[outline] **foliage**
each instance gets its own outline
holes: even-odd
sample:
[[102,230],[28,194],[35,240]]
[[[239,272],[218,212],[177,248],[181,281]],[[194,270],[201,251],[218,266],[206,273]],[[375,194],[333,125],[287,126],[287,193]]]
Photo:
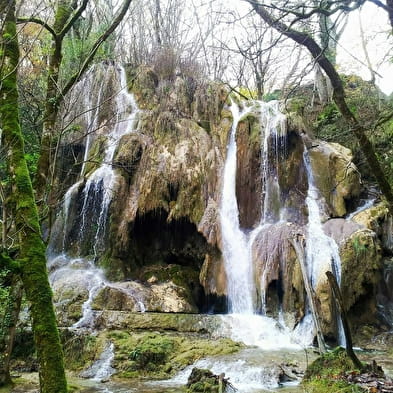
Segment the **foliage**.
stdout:
[[[0,314],[1,318],[3,317],[6,310],[5,309],[9,298],[10,292],[9,287],[9,283],[7,283],[9,276],[9,270],[7,269],[1,269],[0,272]],[[4,325],[2,322],[0,325],[0,337],[1,337],[3,333],[1,329],[2,329]]]
[[359,370],[353,370],[353,363],[347,354],[344,348],[338,347],[337,348],[320,356],[312,363],[308,367],[305,373],[303,384],[306,391],[310,393],[320,393],[337,392],[339,391],[343,393],[360,393],[365,391],[358,386],[350,384],[341,377],[348,373],[358,373]]

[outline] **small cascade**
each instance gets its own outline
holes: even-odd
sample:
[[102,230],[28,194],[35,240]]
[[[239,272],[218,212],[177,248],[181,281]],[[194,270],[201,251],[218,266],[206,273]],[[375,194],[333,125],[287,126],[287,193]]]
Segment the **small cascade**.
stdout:
[[346,218],[348,220],[350,220],[355,216],[361,212],[372,207],[373,206],[375,202],[375,198],[373,198],[371,199],[365,200],[364,203],[359,206],[356,210],[349,214]]
[[286,116],[279,111],[279,101],[272,101],[268,103],[259,102],[261,110],[261,122],[265,127],[261,153],[262,157],[263,191],[263,203],[262,220],[261,224],[272,223],[276,222],[284,218],[284,214],[281,201],[280,188],[278,180],[278,169],[279,163],[286,149]]
[[219,336],[228,337],[235,341],[240,341],[249,346],[254,346],[262,348],[266,350],[293,349],[298,350],[303,346],[307,346],[312,341],[303,342],[302,338],[293,336],[291,331],[287,328],[282,320],[278,321],[272,318],[255,314],[230,314],[221,316],[222,321],[220,328],[215,332]]
[[114,343],[109,343],[105,348],[101,354],[98,360],[93,363],[89,368],[81,373],[80,376],[84,378],[88,378],[97,381],[106,381],[112,376],[115,371],[115,369],[111,366],[114,359]]
[[[94,300],[99,291],[110,284],[105,279],[103,271],[95,265],[96,259],[104,251],[107,219],[109,209],[116,186],[117,178],[116,171],[112,166],[116,150],[121,139],[124,135],[135,132],[139,110],[132,94],[128,93],[125,70],[120,65],[109,65],[105,66],[101,64],[93,67],[82,81],[78,83],[71,93],[71,101],[82,107],[77,109],[82,111],[80,122],[85,136],[85,149],[83,162],[80,173],[79,180],[68,189],[64,196],[63,207],[60,215],[62,226],[56,231],[63,233],[60,248],[55,238],[49,248],[48,265],[51,272],[50,277],[52,286],[61,285],[68,279],[74,279],[87,292],[87,299],[82,306],[82,318],[74,324],[72,328],[94,328],[95,314],[91,307]],[[105,146],[102,164],[90,174],[86,173],[89,156],[93,141],[105,136]],[[69,245],[68,238],[72,227],[76,225],[78,235],[75,240],[79,251],[77,258],[71,258],[67,255]],[[70,207],[82,193],[83,200],[82,206],[78,212],[79,217],[70,218]],[[104,105],[107,109],[112,105],[113,118],[106,119],[106,124],[100,124],[100,111]],[[136,300],[141,312],[145,310],[143,299],[130,292],[128,295]],[[115,95],[108,97],[104,93],[108,86],[113,87]],[[89,235],[93,228],[93,236]],[[89,258],[83,255],[89,253]]]
[[82,316],[80,320],[75,323],[72,327],[75,328],[93,328],[95,317],[94,312],[92,308],[92,304],[94,300],[100,289],[102,289],[107,283],[104,277],[103,271],[95,266],[93,261],[89,261],[84,273],[86,285],[88,292],[88,299],[83,303],[82,308]]
[[[307,230],[306,257],[306,263],[311,284],[315,289],[318,278],[326,271],[331,270],[335,276],[339,285],[341,281],[341,263],[338,246],[334,239],[326,235],[322,228],[320,212],[318,203],[319,193],[315,185],[310,159],[307,149],[305,149],[303,155],[304,164],[306,169],[308,182],[308,191],[306,199],[309,215],[309,220]],[[338,329],[339,335],[338,340],[340,345],[345,345],[345,339],[341,320],[338,315]]]
[[[115,98],[116,106],[116,117],[114,126],[112,130],[107,136],[104,158],[101,166],[92,173],[87,180],[83,192],[84,198],[81,216],[80,238],[82,243],[84,239],[84,233],[86,228],[88,213],[93,207],[98,208],[98,215],[96,224],[97,228],[95,234],[93,247],[94,255],[96,255],[100,247],[102,248],[105,237],[105,232],[106,222],[109,206],[112,200],[113,193],[116,183],[116,173],[112,166],[115,152],[121,137],[134,131],[136,126],[135,121],[137,118],[139,110],[132,94],[128,93],[125,71],[122,66],[119,70],[119,91]],[[86,143],[86,149],[88,149],[88,143]],[[85,156],[89,153],[85,152]]]

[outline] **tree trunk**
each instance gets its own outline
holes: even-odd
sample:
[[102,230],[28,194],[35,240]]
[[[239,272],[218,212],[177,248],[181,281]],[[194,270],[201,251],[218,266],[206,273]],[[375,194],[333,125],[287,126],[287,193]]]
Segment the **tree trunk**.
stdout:
[[39,365],[40,384],[42,393],[66,393],[67,389],[62,352],[52,301],[52,292],[49,284],[46,266],[45,246],[41,237],[38,213],[35,203],[31,181],[24,154],[24,143],[20,127],[18,107],[17,72],[19,57],[15,15],[15,0],[0,0],[0,11],[5,21],[1,32],[2,56],[2,74],[3,78],[0,90],[0,115],[4,147],[7,154],[7,163],[11,178],[11,185],[15,202],[15,223],[16,229],[20,235],[19,256],[21,276],[27,299],[31,305],[32,326]]
[[[47,199],[49,192],[51,183],[50,179],[51,177],[50,170],[54,160],[52,152],[53,142],[53,138],[55,134],[55,127],[59,106],[57,98],[60,92],[59,85],[59,76],[62,59],[63,36],[62,31],[73,12],[73,5],[70,0],[60,0],[57,7],[54,21],[51,48],[51,52],[49,58],[49,63],[47,81],[43,127],[41,139],[41,147],[40,154],[37,165],[37,174],[35,180],[35,186],[37,202],[42,209],[47,209]],[[42,212],[44,215],[48,212]]]
[[341,293],[335,277],[331,272],[326,272],[326,274],[339,310],[341,320],[342,320],[344,332],[346,340],[346,351],[348,355],[357,369],[362,370],[364,368],[362,364],[353,351],[352,338],[347,317]]
[[19,315],[23,291],[22,283],[19,278],[14,273],[9,296],[6,304],[1,326],[0,327],[0,386],[5,386],[11,384],[10,369],[10,360],[15,336],[17,323]]
[[315,85],[320,101],[321,105],[326,105],[329,101],[330,98],[329,95],[326,78],[318,64],[315,64]]

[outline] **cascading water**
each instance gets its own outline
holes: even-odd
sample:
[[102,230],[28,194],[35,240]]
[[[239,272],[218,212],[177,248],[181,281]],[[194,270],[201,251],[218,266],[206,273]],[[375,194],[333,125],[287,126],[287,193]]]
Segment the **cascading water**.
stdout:
[[[265,316],[256,315],[256,306],[257,290],[255,285],[252,255],[252,247],[256,237],[261,230],[273,222],[278,222],[283,216],[280,201],[280,190],[278,180],[277,163],[282,145],[285,146],[285,117],[279,112],[278,103],[274,102],[269,103],[257,102],[241,112],[236,103],[232,103],[231,108],[233,119],[225,163],[220,211],[220,217],[223,248],[223,255],[227,278],[227,286],[230,315],[223,317],[222,335],[230,335],[233,339],[242,341],[250,345],[257,345],[265,349],[276,349],[295,346],[290,339],[290,333],[283,325],[272,319]],[[264,183],[261,220],[258,226],[247,234],[240,228],[238,207],[236,195],[236,162],[237,158],[236,131],[240,120],[251,110],[259,110],[261,113],[260,117],[264,130],[263,138],[261,142],[261,169]],[[262,293],[262,303],[266,296]],[[269,146],[273,145],[273,153]],[[273,213],[273,205],[277,207]],[[271,156],[275,158],[271,163]]]
[[114,343],[109,343],[104,349],[100,356],[98,360],[93,363],[89,368],[81,373],[81,377],[85,378],[89,378],[95,381],[101,381],[109,379],[116,370],[112,367],[112,363],[114,359]]
[[[227,276],[229,308],[232,313],[253,314],[255,309],[256,290],[253,277],[252,246],[256,236],[266,223],[279,221],[282,215],[280,200],[280,190],[278,182],[277,163],[281,146],[281,141],[285,135],[285,117],[279,110],[278,103],[274,101],[267,103],[258,101],[253,105],[241,111],[236,103],[232,102],[231,109],[233,120],[224,169],[224,173],[220,212],[220,219],[223,244],[223,254]],[[236,193],[236,163],[237,159],[236,130],[240,119],[253,109],[258,109],[261,113],[260,118],[264,128],[263,139],[261,143],[261,169],[264,182],[261,221],[256,229],[246,234],[239,226],[239,214]],[[273,139],[273,155],[275,159],[271,161],[271,139]]]
[[236,196],[236,156],[237,152],[236,141],[236,131],[239,120],[247,111],[240,112],[238,105],[232,101],[231,109],[233,120],[227,152],[227,156],[224,168],[224,175],[220,214],[221,228],[223,244],[223,254],[227,276],[227,287],[230,311],[234,313],[242,313],[249,314],[253,312],[254,295],[253,274],[252,263],[250,263],[251,256],[246,234],[240,229],[238,207]]
[[262,157],[263,191],[263,205],[262,217],[260,225],[276,222],[285,218],[284,211],[282,208],[279,182],[278,181],[278,169],[279,161],[281,157],[281,153],[285,153],[286,143],[286,117],[279,111],[279,101],[272,101],[268,103],[259,102],[261,110],[261,122],[265,127],[261,153]]
[[[124,135],[135,132],[139,109],[132,94],[128,93],[125,72],[124,68],[117,65],[109,65],[107,71],[99,70],[105,74],[96,92],[90,91],[93,85],[98,83],[95,79],[97,70],[95,66],[88,74],[85,79],[78,84],[72,94],[84,97],[82,103],[82,124],[86,128],[85,137],[85,152],[80,174],[80,180],[70,187],[64,197],[63,209],[61,213],[63,217],[63,229],[62,250],[60,254],[52,253],[49,257],[49,267],[52,271],[50,276],[52,285],[56,285],[56,281],[61,281],[65,276],[74,277],[79,276],[76,280],[85,282],[84,286],[88,293],[88,297],[82,306],[82,317],[72,326],[76,328],[87,327],[91,329],[94,325],[94,313],[92,309],[92,304],[98,292],[104,287],[109,285],[105,278],[102,270],[95,266],[95,261],[104,246],[108,212],[116,185],[117,177],[115,169],[112,167],[115,153],[121,139]],[[108,83],[115,85],[114,108],[114,117],[105,126],[110,130],[106,132],[104,157],[101,165],[92,173],[88,177],[83,188],[83,202],[79,222],[79,234],[77,240],[80,257],[70,259],[67,255],[67,241],[70,205],[75,201],[82,186],[86,175],[86,164],[89,159],[89,151],[95,133],[103,133],[100,129],[99,118],[101,106],[108,102],[112,97],[104,97],[103,90]],[[91,250],[94,257],[84,258],[81,251],[83,243],[85,250]],[[96,226],[94,237],[86,238],[85,232]],[[141,299],[137,299],[140,310],[144,312],[144,306]],[[99,212],[94,216],[97,222],[91,222],[91,211]],[[86,241],[91,243],[86,246]],[[80,89],[86,90],[80,93]]]
[[[83,242],[89,204],[89,200],[95,199],[97,194],[102,193],[101,202],[97,223],[97,228],[93,247],[95,256],[99,247],[104,242],[106,221],[109,207],[112,200],[113,192],[116,180],[116,174],[112,166],[114,155],[121,137],[135,130],[135,120],[138,115],[138,107],[132,94],[128,93],[125,71],[122,67],[119,70],[119,91],[115,98],[116,106],[116,116],[114,128],[108,135],[106,143],[104,158],[102,165],[91,174],[88,179],[83,190],[84,200],[82,210],[82,223],[80,231],[81,238]],[[88,143],[86,143],[86,150],[88,147]],[[85,155],[87,161],[87,153]]]
[[[306,255],[306,263],[308,271],[308,275],[312,286],[316,288],[318,277],[327,270],[331,270],[335,276],[339,285],[341,281],[341,263],[338,246],[334,239],[326,235],[322,228],[320,212],[318,202],[319,193],[315,185],[310,159],[307,149],[305,148],[303,155],[304,164],[306,169],[308,182],[308,191],[306,199],[309,214],[309,218],[307,232]],[[338,318],[338,340],[340,345],[345,345],[345,338],[343,332],[341,319]]]

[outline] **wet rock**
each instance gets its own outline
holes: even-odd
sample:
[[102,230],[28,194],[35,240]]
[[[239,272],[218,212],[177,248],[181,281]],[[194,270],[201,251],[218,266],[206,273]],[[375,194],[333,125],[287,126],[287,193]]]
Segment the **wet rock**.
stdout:
[[252,248],[252,253],[255,269],[255,274],[257,282],[256,287],[260,289],[260,302],[265,302],[269,312],[275,311],[280,303],[284,312],[293,312],[296,316],[296,321],[299,321],[304,314],[304,308],[305,296],[303,280],[299,263],[295,252],[289,241],[299,234],[303,234],[304,229],[297,225],[292,223],[281,223],[283,224],[266,225],[261,228],[260,232],[256,236]]
[[96,322],[96,326],[101,329],[105,328],[111,330],[123,330],[139,330],[141,329],[157,331],[168,331],[209,333],[213,333],[221,323],[221,318],[217,315],[193,314],[153,313],[155,312],[143,313],[133,313],[121,311],[116,311],[104,310],[99,315]]
[[53,299],[58,320],[59,326],[69,326],[79,320],[82,316],[82,306],[89,296],[88,288],[86,286],[86,279],[84,275],[84,271],[77,270],[73,271],[71,270],[66,274],[53,282],[52,286],[53,292]]
[[327,236],[332,237],[339,246],[344,240],[345,242],[352,234],[362,228],[363,226],[354,222],[345,219],[339,218],[334,219],[327,220],[323,225],[323,229]]
[[210,370],[205,369],[193,368],[187,382],[187,392],[204,392],[208,393],[235,392],[237,391],[230,383],[225,377],[224,373],[217,375],[213,374]]
[[236,187],[236,192],[238,204],[240,226],[244,228],[251,228],[259,223],[261,214],[262,188],[261,157],[261,143],[262,139],[261,134],[263,132],[258,113],[254,112],[248,112],[239,122],[236,134],[237,156]]
[[375,322],[376,310],[376,296],[378,283],[381,277],[381,261],[380,246],[374,232],[368,229],[362,229],[353,233],[340,247],[340,253],[342,265],[342,274],[341,289],[344,301],[352,326]]
[[384,249],[390,252],[393,250],[393,234],[392,219],[389,215],[387,206],[383,202],[375,205],[368,209],[362,211],[355,215],[352,219],[355,222],[375,232],[378,236]]
[[309,151],[315,182],[317,187],[322,194],[330,210],[330,214],[334,217],[342,217],[347,213],[346,206],[346,200],[357,197],[360,193],[360,176],[352,161],[352,154],[350,150],[336,143],[329,143],[321,141],[313,141],[312,146]]
[[175,313],[193,313],[197,312],[196,306],[187,302],[187,295],[185,289],[176,285],[171,282],[157,284],[145,285],[135,282],[110,283],[100,291],[97,295],[92,306],[96,310],[111,310],[136,312],[141,311]]

